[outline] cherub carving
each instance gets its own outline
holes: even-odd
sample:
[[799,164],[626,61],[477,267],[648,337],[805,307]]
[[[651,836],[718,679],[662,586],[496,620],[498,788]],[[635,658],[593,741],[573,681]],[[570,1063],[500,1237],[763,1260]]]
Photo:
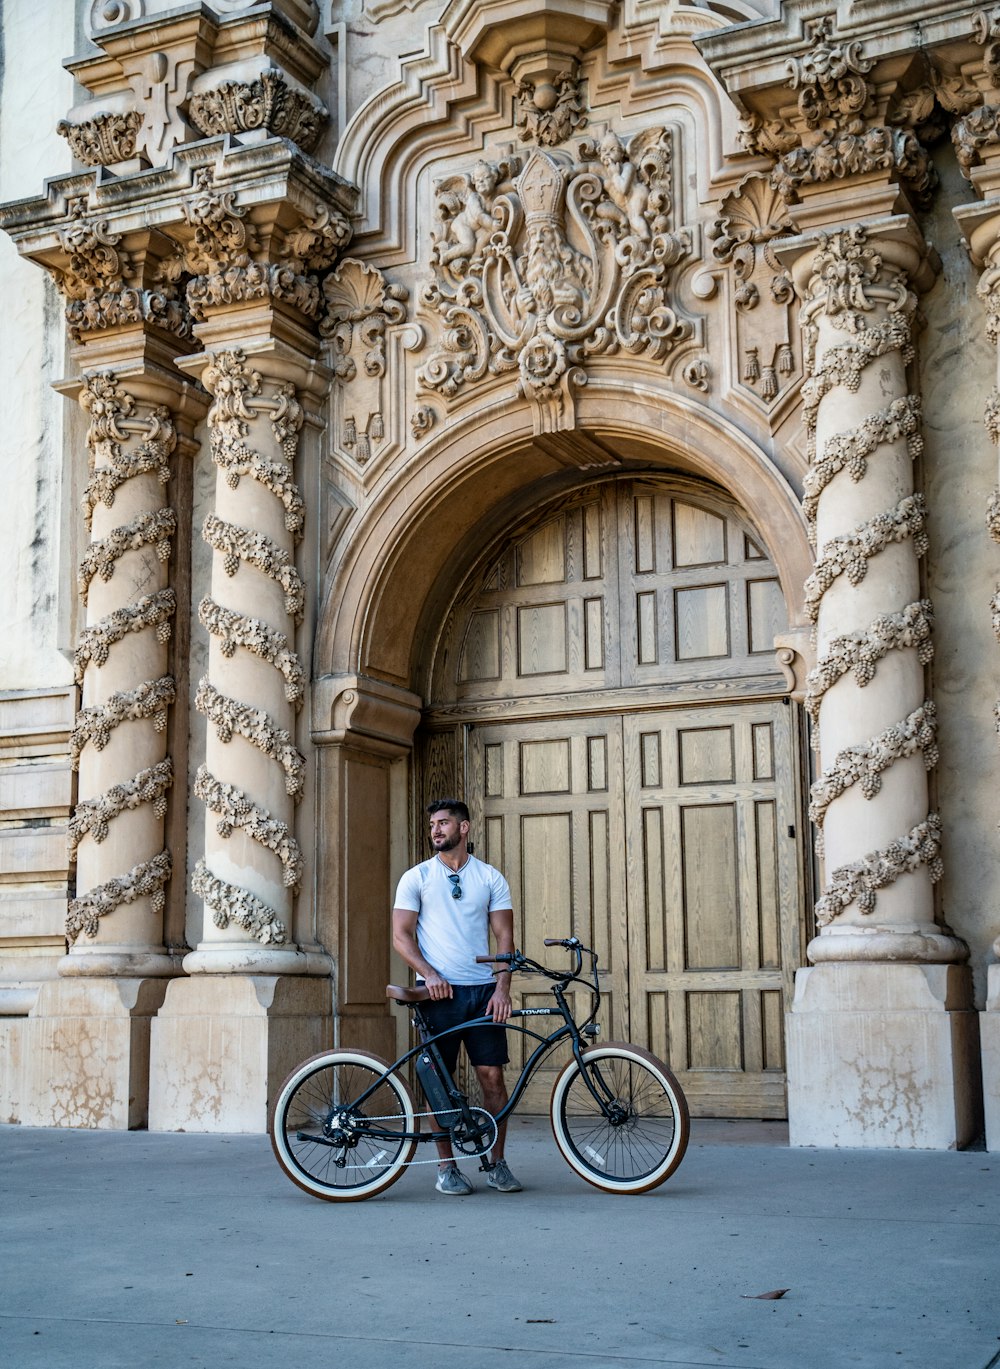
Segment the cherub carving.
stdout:
[[438,184],[436,212],[444,227],[443,233],[435,236],[431,258],[432,264],[451,267],[455,275],[465,274],[469,267],[480,262],[490,236],[496,225],[492,212],[494,195],[500,179],[499,168],[481,159],[473,167],[471,176],[463,175],[448,178]]
[[608,200],[596,208],[597,217],[615,222],[641,241],[648,242],[655,234],[667,230],[670,205],[669,150],[661,144],[661,130],[653,130],[632,139],[628,151],[613,130],[608,130],[594,149],[605,169],[605,190]]

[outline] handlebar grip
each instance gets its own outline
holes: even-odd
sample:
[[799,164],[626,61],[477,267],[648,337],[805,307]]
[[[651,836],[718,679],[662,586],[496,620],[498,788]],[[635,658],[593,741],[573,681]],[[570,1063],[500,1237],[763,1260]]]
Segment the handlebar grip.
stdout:
[[510,962],[513,958],[511,953],[499,953],[494,955],[478,956],[475,957],[476,964],[477,963]]

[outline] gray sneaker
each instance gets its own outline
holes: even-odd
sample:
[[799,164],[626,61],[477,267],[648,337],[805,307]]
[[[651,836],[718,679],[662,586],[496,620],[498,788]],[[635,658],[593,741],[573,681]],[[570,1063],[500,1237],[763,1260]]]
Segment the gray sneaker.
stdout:
[[513,1175],[505,1159],[499,1158],[487,1173],[487,1182],[489,1186],[500,1192],[508,1193],[522,1191],[522,1185]]
[[473,1185],[465,1175],[461,1172],[457,1164],[453,1163],[443,1169],[439,1169],[436,1184],[436,1190],[442,1194],[457,1196],[465,1196],[471,1194],[475,1191]]

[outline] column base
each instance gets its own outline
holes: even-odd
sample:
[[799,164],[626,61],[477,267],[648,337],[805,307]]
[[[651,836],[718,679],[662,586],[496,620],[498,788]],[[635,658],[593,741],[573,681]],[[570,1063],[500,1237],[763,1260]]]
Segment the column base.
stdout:
[[938,964],[829,963],[797,971],[793,1008],[786,1018],[787,1034],[790,1145],[797,1146],[922,1149],[955,1149],[971,1143],[978,1135],[981,1118],[976,1014],[973,1010],[971,974],[968,967]]
[[172,977],[182,973],[181,956],[171,955],[163,949],[135,950],[127,948],[99,947],[85,950],[72,950],[62,957],[57,965],[58,975],[68,978],[84,977],[105,978],[137,978]]
[[215,943],[201,945],[183,957],[183,968],[186,974],[193,976],[208,974],[218,975],[267,976],[302,975],[328,977],[332,970],[332,959],[323,951],[307,951],[297,948],[262,946],[252,942],[241,941],[219,945]]
[[54,1126],[105,1129],[133,1129],[145,1126],[147,1113],[150,1022],[162,1002],[167,983],[165,979],[115,979],[54,980],[43,983],[29,1017],[4,1021],[0,1040],[5,1060],[0,1086],[3,1092],[0,1114],[4,1121],[16,1121],[28,1126]]
[[269,1103],[285,1077],[299,1061],[332,1045],[332,1001],[330,980],[300,976],[210,974],[170,982],[161,1010],[151,1026],[149,1130],[235,1133],[266,1131]]
[[987,995],[986,1009],[980,1016],[980,1022],[986,1147],[988,1151],[1000,1152],[1000,964],[988,966]]

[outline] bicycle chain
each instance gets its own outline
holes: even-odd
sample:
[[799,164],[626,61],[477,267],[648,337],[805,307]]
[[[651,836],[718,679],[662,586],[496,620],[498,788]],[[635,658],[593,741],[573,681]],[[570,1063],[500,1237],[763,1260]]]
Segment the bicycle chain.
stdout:
[[[480,1160],[485,1151],[477,1154],[469,1155],[460,1153],[452,1157],[454,1163],[461,1163],[465,1161]],[[406,1162],[406,1167],[431,1164],[439,1165],[442,1161],[437,1157],[426,1160],[420,1160],[412,1159]],[[399,1120],[398,1113],[390,1116],[366,1116],[366,1122],[390,1122]],[[437,1117],[434,1112],[413,1112],[413,1119]],[[365,1165],[348,1165],[343,1166],[347,1169],[363,1169],[369,1167]],[[487,1149],[496,1141],[496,1131]]]

